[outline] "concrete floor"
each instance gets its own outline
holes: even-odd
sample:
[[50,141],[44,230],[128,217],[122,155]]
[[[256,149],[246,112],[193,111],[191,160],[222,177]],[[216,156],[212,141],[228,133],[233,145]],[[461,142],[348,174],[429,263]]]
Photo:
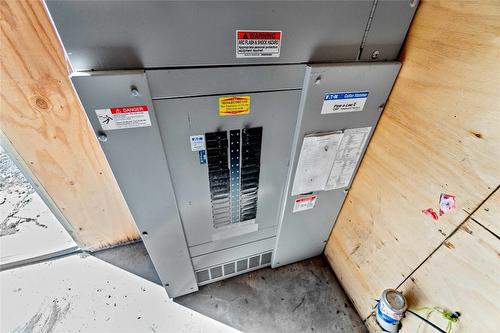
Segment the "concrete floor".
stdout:
[[54,216],[45,203],[4,150],[0,146],[0,269],[22,261],[27,261],[33,258],[48,255],[58,252],[77,248],[76,244],[60,223]]
[[99,252],[92,255],[80,254],[1,272],[1,332],[16,332],[231,332],[230,327],[245,332],[366,332],[363,323],[349,302],[327,263],[320,257],[275,269],[266,268],[202,287],[199,292],[177,298],[173,301],[168,299],[144,246],[141,242]]
[[201,287],[199,292],[176,298],[176,302],[207,316],[245,332],[366,332],[365,326],[343,291],[331,269],[322,257],[318,257],[276,269],[267,268]]
[[[284,332],[288,333],[301,332],[366,332],[365,326],[343,291],[329,265],[321,256],[276,269],[266,268],[201,287],[199,292],[176,298],[175,302],[193,310],[244,332]],[[161,283],[142,243],[119,247],[94,254],[97,258],[161,285]]]
[[[148,332],[203,333],[207,332],[236,333],[237,330],[180,305],[169,299],[163,287],[96,257],[84,254],[74,254],[62,258],[16,268],[0,272],[0,332],[27,333],[93,333],[124,332],[137,333]],[[130,261],[142,265],[148,258],[134,255]],[[117,254],[134,254],[133,247],[119,250]],[[125,262],[128,258],[120,258]]]

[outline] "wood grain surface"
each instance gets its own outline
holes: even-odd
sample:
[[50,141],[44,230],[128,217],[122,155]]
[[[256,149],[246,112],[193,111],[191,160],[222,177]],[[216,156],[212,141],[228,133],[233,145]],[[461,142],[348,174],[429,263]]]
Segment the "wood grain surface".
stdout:
[[[458,324],[451,332],[497,332],[500,324],[500,304],[498,300],[500,296],[500,240],[471,219],[465,223],[402,285],[400,289],[407,299],[409,308],[414,310],[426,307],[437,307],[450,311],[457,311],[461,313]],[[421,321],[411,314],[407,314],[403,322],[401,333],[416,333]],[[447,323],[440,313],[434,312],[428,318],[444,330]],[[437,331],[428,325],[422,324],[418,333],[432,333]],[[420,315],[426,317],[427,310],[419,310]]]
[[[420,3],[401,55],[402,68],[361,166],[328,241],[325,252],[335,272],[363,318],[368,316],[374,303],[384,289],[396,287],[434,251],[500,183],[500,1],[426,1]],[[420,211],[430,207],[437,211],[440,193],[454,194],[457,198],[457,209],[443,216],[437,222]],[[463,266],[463,273],[467,274],[468,266]],[[496,222],[500,219],[496,212]]]
[[67,65],[61,45],[41,1],[0,1],[1,50],[0,57],[1,84],[0,95],[0,128],[4,136],[15,149],[29,169],[31,176],[35,178],[64,217],[71,235],[82,248],[94,250],[138,239],[138,233],[127,206],[69,80]]

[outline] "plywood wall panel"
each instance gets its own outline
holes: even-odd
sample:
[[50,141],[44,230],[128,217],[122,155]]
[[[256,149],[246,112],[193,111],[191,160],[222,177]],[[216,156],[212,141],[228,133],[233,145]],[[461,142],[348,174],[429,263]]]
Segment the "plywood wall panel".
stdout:
[[[338,277],[361,315],[366,318],[369,314],[374,301],[384,289],[397,286],[435,250],[500,183],[500,93],[500,54],[499,50],[500,20],[500,3],[496,1],[424,1],[420,3],[401,56],[402,68],[375,133],[327,244],[325,253]],[[420,211],[431,206],[437,211],[439,194],[443,192],[456,195],[459,208],[435,221]]]
[[0,59],[0,128],[4,136],[29,168],[31,174],[50,197],[67,222],[67,228],[80,246],[87,249],[97,249],[133,240],[139,237],[131,215],[105,158],[97,142],[69,80],[64,54],[49,18],[41,1],[0,1],[1,48]]
[[[490,231],[496,235],[500,237],[500,190],[497,190],[479,209],[472,214],[472,219],[483,226]],[[500,129],[500,123],[499,125],[499,131]]]
[[[499,330],[500,320],[498,316],[500,312],[500,263],[499,255],[500,251],[500,239],[472,220],[468,220],[402,285],[400,289],[408,300],[409,309],[419,309],[423,307],[437,307],[452,311],[459,311],[461,316],[454,331],[461,332],[495,332]],[[421,321],[411,314],[407,314],[403,322],[402,333],[415,333]],[[435,312],[428,318],[444,330],[448,322],[439,314]],[[437,332],[431,327],[424,324],[418,332],[423,333]],[[416,311],[425,317],[426,311]]]
[[[498,257],[500,250],[500,239],[494,234],[472,219],[468,219],[465,223],[430,256],[399,288],[404,294],[408,302],[408,308],[424,317],[429,313],[429,308],[437,307],[452,312],[457,311],[461,314],[458,323],[454,325],[453,332],[498,332],[500,306],[497,301],[500,296],[500,261]],[[401,333],[432,333],[437,331],[433,328],[424,323],[410,312],[402,321]],[[448,322],[437,312],[432,312],[428,318],[444,330]],[[383,332],[377,323],[374,314],[367,319],[366,324],[370,332]],[[481,207],[488,207],[494,205],[495,197],[490,197]],[[500,219],[500,214],[495,216]]]

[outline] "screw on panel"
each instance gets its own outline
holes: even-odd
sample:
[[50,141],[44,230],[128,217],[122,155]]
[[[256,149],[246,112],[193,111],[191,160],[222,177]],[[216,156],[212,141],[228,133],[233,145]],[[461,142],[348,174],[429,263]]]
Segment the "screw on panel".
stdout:
[[380,55],[380,51],[377,50],[373,52],[371,56],[371,59],[374,60],[378,59],[379,55]]
[[98,140],[102,142],[106,142],[108,139],[107,135],[104,133],[98,133],[98,137],[97,135]]
[[136,87],[132,87],[131,90],[131,96],[136,97],[140,96],[140,92],[139,91]]
[[142,235],[148,235],[148,232],[146,231],[142,231]]
[[321,83],[321,76],[318,76],[315,81],[315,84],[318,85]]
[[409,1],[410,7],[415,7],[415,5],[416,5],[418,1],[416,0],[411,0]]

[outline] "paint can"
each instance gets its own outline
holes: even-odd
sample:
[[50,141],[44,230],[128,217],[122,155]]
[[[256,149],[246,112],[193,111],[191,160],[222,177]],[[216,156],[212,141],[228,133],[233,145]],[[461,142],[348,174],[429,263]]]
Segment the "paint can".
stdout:
[[399,328],[399,324],[407,308],[407,303],[405,298],[402,293],[396,290],[391,289],[384,290],[378,303],[375,310],[377,322],[385,331],[391,332],[398,332]]

